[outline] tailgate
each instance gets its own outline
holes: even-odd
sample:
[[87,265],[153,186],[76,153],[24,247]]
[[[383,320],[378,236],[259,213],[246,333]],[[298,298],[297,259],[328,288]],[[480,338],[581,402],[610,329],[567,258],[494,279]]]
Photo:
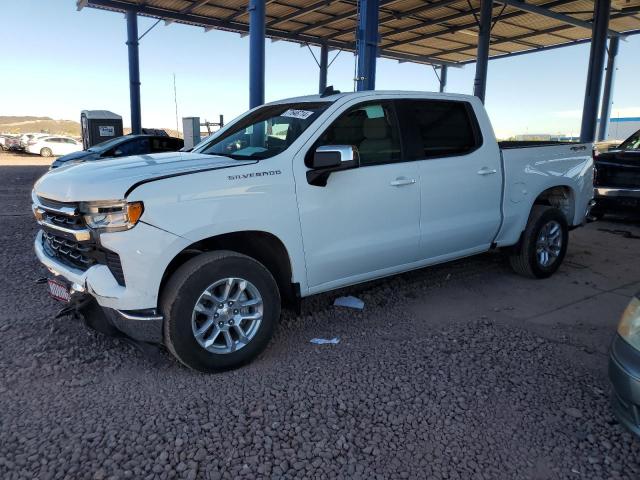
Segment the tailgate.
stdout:
[[595,182],[596,186],[601,187],[634,188],[640,188],[640,162],[636,165],[611,161],[598,161],[596,164],[596,173]]

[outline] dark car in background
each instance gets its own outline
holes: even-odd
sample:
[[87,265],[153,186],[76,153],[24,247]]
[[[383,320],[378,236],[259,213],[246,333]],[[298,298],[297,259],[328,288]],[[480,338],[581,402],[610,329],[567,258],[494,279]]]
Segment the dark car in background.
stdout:
[[171,137],[164,135],[150,135],[143,134],[139,135],[127,135],[103,142],[93,146],[86,150],[65,155],[55,160],[50,168],[57,168],[65,165],[111,158],[117,158],[135,155],[179,151],[184,145],[184,141],[179,138]]
[[594,170],[595,204],[591,211],[591,215],[597,218],[601,217],[606,213],[640,212],[640,129],[616,148],[596,156]]

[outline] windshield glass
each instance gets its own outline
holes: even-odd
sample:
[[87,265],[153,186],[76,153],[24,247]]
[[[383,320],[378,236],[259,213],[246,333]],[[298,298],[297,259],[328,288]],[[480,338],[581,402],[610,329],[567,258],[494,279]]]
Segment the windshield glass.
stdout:
[[640,150],[640,130],[639,130],[622,143],[619,147],[620,150]]
[[208,154],[214,154],[228,156],[235,159],[263,159],[272,157],[286,150],[330,104],[329,102],[282,104],[265,106],[245,116],[220,135],[194,148],[194,152]]
[[118,137],[114,139],[107,140],[98,144],[91,146],[87,151],[101,153],[113,147],[130,138],[130,136],[121,136],[123,137]]

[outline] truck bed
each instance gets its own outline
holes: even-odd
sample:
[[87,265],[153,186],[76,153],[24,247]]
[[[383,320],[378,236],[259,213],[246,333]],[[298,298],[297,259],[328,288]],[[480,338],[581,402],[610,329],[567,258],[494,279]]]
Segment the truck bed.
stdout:
[[498,143],[500,149],[526,148],[533,147],[549,146],[570,145],[576,145],[576,142],[562,141],[554,141],[548,140],[550,141],[502,141]]
[[552,191],[549,202],[565,212],[569,226],[577,226],[583,223],[588,205],[593,196],[592,145],[588,143],[560,142],[500,142],[500,151],[502,167],[504,174],[503,207],[503,224],[496,238],[496,245],[511,245],[516,243],[527,222],[528,214],[537,198],[544,192]]

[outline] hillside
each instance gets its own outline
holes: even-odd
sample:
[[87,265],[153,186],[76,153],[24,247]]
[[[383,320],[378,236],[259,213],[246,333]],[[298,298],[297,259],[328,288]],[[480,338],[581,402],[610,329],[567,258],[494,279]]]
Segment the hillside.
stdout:
[[[25,116],[0,116],[0,133],[24,133],[41,132],[79,137],[81,136],[81,131],[79,122],[68,120],[55,120],[49,117]],[[171,136],[177,136],[182,137],[182,134],[173,129],[165,128],[164,130]],[[124,128],[124,134],[130,133],[130,128]],[[163,127],[154,127],[158,129]]]
[[0,116],[0,132],[11,133],[45,132],[55,134],[64,134],[72,136],[80,136],[80,126],[79,122],[68,120],[55,120],[49,117],[23,116]]

